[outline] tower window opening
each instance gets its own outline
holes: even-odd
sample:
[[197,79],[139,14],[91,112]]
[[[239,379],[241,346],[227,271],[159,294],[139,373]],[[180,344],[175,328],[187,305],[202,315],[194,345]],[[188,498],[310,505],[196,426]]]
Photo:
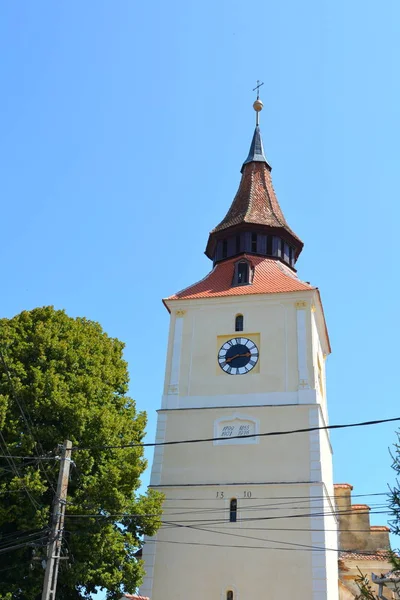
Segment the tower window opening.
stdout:
[[238,265],[237,274],[237,284],[239,285],[243,285],[248,283],[249,281],[249,267],[248,263],[244,262],[240,262]]
[[240,253],[241,239],[240,235],[237,235],[236,238],[236,253]]
[[232,498],[230,502],[230,522],[236,522],[237,520],[237,500],[236,498]]
[[258,234],[252,233],[251,240],[251,251],[253,252],[257,252],[257,235]]
[[233,592],[234,591],[230,590],[228,592],[227,590],[226,596],[226,600],[233,600]]
[[226,258],[227,256],[227,240],[225,239],[222,244],[222,258]]
[[244,327],[244,319],[243,315],[240,314],[236,316],[235,321],[235,331],[243,331]]

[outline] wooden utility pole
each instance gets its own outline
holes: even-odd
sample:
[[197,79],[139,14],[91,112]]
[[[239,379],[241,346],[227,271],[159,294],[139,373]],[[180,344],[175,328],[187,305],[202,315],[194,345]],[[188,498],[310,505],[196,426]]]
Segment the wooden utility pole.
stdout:
[[63,445],[62,450],[56,496],[53,505],[51,536],[48,548],[46,568],[42,596],[42,600],[55,600],[59,564],[61,552],[65,510],[71,460],[72,441],[66,440]]

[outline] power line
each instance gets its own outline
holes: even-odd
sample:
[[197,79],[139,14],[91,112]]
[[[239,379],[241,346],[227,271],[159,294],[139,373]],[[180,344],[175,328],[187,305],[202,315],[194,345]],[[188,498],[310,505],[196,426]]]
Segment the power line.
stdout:
[[[301,518],[324,517],[336,517],[340,514],[345,515],[355,514],[354,513],[348,512],[339,513],[334,511],[330,512],[325,512],[315,512],[291,515],[286,514],[284,515],[279,515],[260,517],[244,517],[239,520],[243,522],[266,520],[290,519]],[[200,523],[223,523],[227,520],[215,519],[185,519],[180,521],[182,523],[186,522],[191,523],[197,522]],[[387,515],[391,514],[391,511],[385,510],[379,511],[358,511],[358,515],[378,515],[383,514]]]
[[0,537],[0,545],[2,545],[4,540],[5,543],[9,543],[10,539],[12,539],[12,540],[36,535],[44,532],[45,531],[49,531],[47,527],[40,530],[36,530],[18,531],[11,532],[7,534],[1,534]]
[[11,546],[4,548],[0,548],[0,554],[2,554],[19,549],[29,546],[36,545],[45,546],[46,544],[45,543],[41,544],[39,544],[40,541],[45,540],[47,541],[47,534],[46,536],[42,536],[30,541]]
[[[7,364],[2,348],[0,343],[0,361],[2,364],[9,382],[12,396],[21,414],[27,429],[32,438],[34,442],[34,448],[38,458],[41,458],[37,449],[37,445],[39,448],[43,456],[45,454],[44,450],[40,442],[37,442],[33,434],[33,423],[28,411],[25,412],[18,398],[11,375],[10,371]],[[43,466],[39,461],[39,465],[50,487],[55,494],[55,489],[51,480],[47,473],[46,468],[45,470]]]
[[[252,498],[245,497],[239,498],[242,500],[267,500],[306,499],[310,499],[310,495],[306,496],[298,496],[295,495],[291,496],[278,496],[274,497],[270,496],[266,497],[250,497]],[[204,501],[214,501],[220,499],[212,498],[182,498],[178,497],[174,498],[165,498],[165,501],[189,501],[193,500]],[[378,493],[352,494],[350,498],[373,496],[387,496],[390,494],[387,492],[380,492]],[[313,499],[320,498],[331,498],[335,499],[337,497],[334,495],[325,494],[327,495],[316,496],[312,496]],[[219,487],[222,486],[219,484],[215,484]],[[240,484],[242,485],[246,485],[246,484]],[[236,485],[241,485],[239,484],[235,484]]]
[[132,443],[116,445],[82,446],[74,446],[71,450],[100,449],[117,449],[143,447],[152,447],[173,445],[199,443],[219,441],[225,441],[235,439],[239,439],[274,436],[304,433],[323,430],[331,430],[349,428],[369,426],[392,422],[400,421],[400,417],[385,419],[345,424],[330,425],[290,430],[278,431],[232,436],[228,438],[224,437],[217,437],[169,441],[164,442],[140,443]]
[[[261,550],[266,551],[264,550],[297,551],[301,552],[308,551],[316,551],[310,547],[309,549],[303,548],[288,548],[260,546],[238,545],[219,544],[195,542],[186,542],[174,540],[163,540],[159,539],[155,540],[151,539],[147,539],[145,543],[167,543],[187,545],[202,546],[210,547],[231,548],[246,549]],[[316,550],[321,551],[331,551],[339,553],[346,552],[357,552],[357,554],[362,554],[366,556],[370,556],[376,554],[371,552],[368,553],[357,550],[351,549],[350,550],[333,548],[319,547],[315,547]],[[383,552],[381,556],[384,556]],[[389,552],[388,557],[389,559]]]
[[6,540],[0,540],[0,550],[4,548],[8,548],[11,542],[11,546],[14,542],[22,543],[24,541],[29,541],[31,537],[32,538],[35,538],[39,536],[43,536],[43,534],[47,534],[49,530],[48,528],[45,528],[34,533],[21,535],[16,535],[15,537],[11,537]]
[[9,465],[12,473],[20,480],[23,487],[33,506],[35,511],[41,508],[41,507],[36,501],[30,493],[29,489],[24,483],[23,477],[20,474],[12,456],[8,451],[6,443],[4,437],[0,430],[0,439],[1,437],[0,446],[1,449],[3,443],[3,450],[6,454],[6,458]]
[[38,461],[55,460],[59,460],[59,456],[49,457],[24,456],[14,455],[0,455],[0,458],[9,458],[25,460]]
[[[245,530],[248,531],[264,531],[287,532],[325,532],[340,533],[340,529],[314,528],[274,528],[254,527],[250,527]],[[220,524],[216,523],[213,523],[213,527],[223,527],[226,529],[233,529],[238,528],[233,525],[229,525],[229,521],[223,521],[225,522]],[[351,533],[371,533],[371,529],[350,529]],[[173,522],[171,525],[162,525],[159,530],[164,530],[173,529],[177,527]]]
[[246,539],[250,539],[270,543],[274,543],[281,544],[289,546],[295,546],[301,548],[314,550],[319,548],[311,545],[298,543],[294,542],[289,542],[281,540],[275,540],[260,538],[255,537],[241,534],[222,531],[214,531],[211,529],[207,529],[195,526],[187,525],[183,525],[180,527],[188,528],[196,531],[200,531],[209,533],[213,533],[219,535],[224,535]]
[[[326,516],[333,516],[354,514],[354,511],[344,510],[337,510],[335,511],[323,511],[291,515],[278,515],[262,517],[245,517],[240,519],[241,522],[245,521],[279,519],[301,518],[305,517]],[[161,517],[159,513],[146,514],[126,513],[110,513],[106,512],[103,514],[96,513],[84,514],[66,514],[64,518],[91,518],[108,519],[113,518],[117,519],[126,518],[140,518],[144,519],[148,518]],[[188,519],[180,521],[176,521],[176,523],[193,522],[226,522],[219,519]],[[361,511],[361,510],[357,512],[358,515],[369,514],[390,514],[392,511],[384,510],[371,510]]]
[[[313,505],[314,500],[293,501],[280,503],[265,504],[261,504],[246,506],[242,506],[242,498],[238,498],[234,498],[241,503],[241,507],[247,511],[255,511],[264,509],[273,510],[281,510],[281,507],[285,507],[292,510],[303,510],[306,506],[299,506],[300,504]],[[227,510],[226,506],[216,508],[204,507],[176,507],[169,507],[165,510],[172,511],[179,511],[177,512],[168,512],[168,515],[176,515],[187,514],[191,515],[196,514],[214,513],[223,512]],[[375,510],[379,508],[386,508],[388,504],[380,503],[371,503],[367,506]],[[297,506],[289,506],[295,504]]]

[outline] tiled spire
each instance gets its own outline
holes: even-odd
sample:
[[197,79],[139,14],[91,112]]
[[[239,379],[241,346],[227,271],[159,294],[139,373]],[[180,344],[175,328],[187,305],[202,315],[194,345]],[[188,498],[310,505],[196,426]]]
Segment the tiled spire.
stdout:
[[206,250],[206,255],[212,259],[216,242],[220,239],[221,235],[235,234],[241,229],[249,230],[253,225],[256,230],[265,229],[266,233],[284,237],[295,249],[296,260],[302,249],[303,243],[289,226],[280,207],[273,185],[271,175],[271,167],[265,157],[260,129],[258,125],[256,125],[248,156],[241,169],[242,175],[238,190],[227,213],[220,223],[211,231]]

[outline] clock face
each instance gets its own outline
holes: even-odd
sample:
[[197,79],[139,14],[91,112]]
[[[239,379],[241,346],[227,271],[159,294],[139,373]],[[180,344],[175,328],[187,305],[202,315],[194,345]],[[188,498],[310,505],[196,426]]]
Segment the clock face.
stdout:
[[247,338],[239,337],[237,338],[233,338],[222,345],[218,354],[218,362],[223,371],[231,375],[242,375],[247,373],[252,370],[258,361],[259,355],[259,351],[255,343]]

